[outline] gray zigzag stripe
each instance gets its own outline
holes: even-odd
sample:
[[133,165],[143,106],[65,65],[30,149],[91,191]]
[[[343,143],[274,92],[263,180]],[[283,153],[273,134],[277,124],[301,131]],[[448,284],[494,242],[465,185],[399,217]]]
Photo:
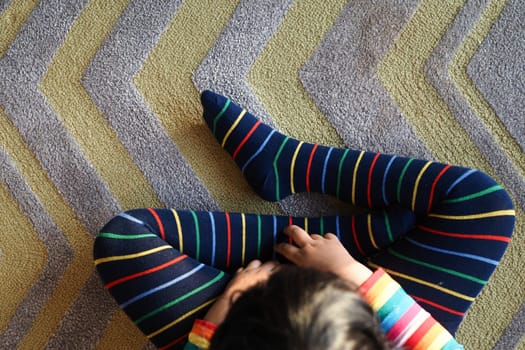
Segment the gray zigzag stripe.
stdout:
[[469,106],[458,89],[450,78],[448,72],[450,61],[463,39],[468,33],[479,17],[480,13],[488,1],[484,0],[471,0],[461,9],[454,22],[442,39],[429,59],[425,68],[427,77],[436,89],[455,117],[492,166],[496,175],[500,177],[510,192],[515,195],[521,208],[525,208],[525,182],[504,152],[494,139],[492,135]]
[[512,321],[507,327],[504,332],[502,336],[492,350],[500,350],[517,349],[518,344],[525,334],[525,303],[523,303],[519,310],[514,316]]
[[[251,67],[281,23],[292,4],[291,0],[284,1],[274,0],[242,0],[239,4],[227,25],[214,45],[193,75],[193,80],[198,90],[210,89],[229,97],[258,117],[265,123],[275,127],[274,123],[265,110],[262,104],[252,90],[246,79]],[[278,204],[288,214],[298,216],[313,216],[333,214],[339,211],[341,204],[325,197],[313,195],[296,195],[285,199]]]
[[[24,337],[32,325],[34,320],[53,292],[57,283],[67,268],[72,258],[72,251],[67,241],[48,214],[15,167],[8,155],[0,147],[0,180],[9,190],[21,209],[29,219],[38,235],[46,247],[48,255],[47,262],[38,279],[32,286],[13,317],[9,322],[6,329],[0,336],[0,344],[7,349],[14,349]],[[25,257],[30,260],[31,256]]]
[[79,296],[63,318],[59,329],[52,335],[45,349],[90,349],[94,348],[95,340],[100,339],[108,324],[113,313],[117,308],[114,300],[104,288],[102,282],[97,274],[94,272],[87,282],[81,290]]
[[82,82],[97,105],[107,118],[135,162],[143,172],[161,200],[168,206],[183,208],[189,205],[194,209],[212,210],[218,208],[210,195],[193,173],[153,113],[147,106],[131,80],[140,68],[181,3],[180,0],[165,2],[133,1],[124,12],[105,42],[89,65]]
[[58,116],[54,113],[38,89],[38,83],[72,23],[83,8],[85,1],[50,1],[40,2],[30,16],[16,39],[5,54],[0,60],[0,103],[4,106],[6,114],[13,122],[30,148],[41,163],[60,192],[65,197],[88,230],[94,234],[109,218],[108,214],[119,210],[116,202],[87,161],[76,143],[61,123]]
[[348,2],[333,27],[321,43],[313,56],[300,71],[301,80],[305,88],[348,146],[352,148],[372,150],[383,152],[407,155],[429,160],[431,154],[400,113],[395,104],[384,90],[376,74],[377,67],[382,57],[387,53],[390,46],[409,19],[419,1],[390,1],[384,0],[372,3],[365,0]]
[[274,126],[273,121],[268,116],[262,104],[252,91],[246,79],[251,67],[277,29],[292,4],[293,0],[241,0],[230,20],[213,47],[209,51],[203,61],[193,75],[193,81],[199,91],[210,89],[229,97],[239,104],[248,109],[265,123]]
[[0,1],[0,14],[9,6],[12,1],[13,0],[4,0]]
[[496,113],[507,127],[508,132],[512,135],[521,147],[522,151],[525,151],[525,121],[523,113],[525,109],[525,27],[523,20],[525,16],[525,7],[521,0],[510,0],[502,12],[500,19],[495,23],[467,66],[467,72],[477,87],[494,109]]

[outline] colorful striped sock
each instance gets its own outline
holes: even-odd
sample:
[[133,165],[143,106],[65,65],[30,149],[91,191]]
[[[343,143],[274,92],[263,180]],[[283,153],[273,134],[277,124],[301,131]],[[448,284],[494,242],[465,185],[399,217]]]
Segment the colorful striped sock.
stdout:
[[359,152],[332,148],[304,142],[289,137],[264,124],[257,118],[225,97],[209,91],[204,91],[201,96],[201,100],[204,110],[204,117],[209,127],[221,146],[229,153],[241,169],[245,177],[258,194],[264,199],[272,201],[278,201],[296,192],[315,192],[332,194],[344,200],[351,200],[351,194],[347,191],[348,185],[348,176],[342,176],[350,163],[360,156]]

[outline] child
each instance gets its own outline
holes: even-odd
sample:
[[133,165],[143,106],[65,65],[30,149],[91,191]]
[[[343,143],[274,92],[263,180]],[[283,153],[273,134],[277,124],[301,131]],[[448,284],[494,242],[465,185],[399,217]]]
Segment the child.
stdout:
[[[320,192],[368,209],[366,214],[310,218],[252,214],[184,211],[169,209],[139,209],[120,214],[104,227],[95,242],[95,264],[107,288],[138,327],[161,349],[176,348],[185,339],[195,320],[203,317],[217,299],[210,311],[220,309],[225,299],[220,296],[228,284],[230,274],[254,259],[268,261],[274,259],[274,250],[301,266],[323,269],[346,280],[360,274],[345,274],[323,267],[322,263],[331,260],[340,241],[349,257],[358,260],[362,277],[354,282],[362,296],[376,310],[387,338],[397,345],[418,348],[431,344],[431,348],[458,348],[452,337],[469,307],[488,279],[501,258],[510,240],[514,223],[514,212],[511,200],[503,188],[486,175],[476,170],[426,161],[348,149],[339,149],[306,143],[281,134],[223,96],[207,91],[201,95],[206,122],[223,148],[230,153],[253,188],[265,199],[276,201],[296,192]],[[189,339],[206,345],[215,327],[209,323],[197,320]],[[331,246],[330,259],[300,259],[308,249],[322,243]],[[294,226],[282,233],[287,226],[300,225],[308,232],[319,233],[303,246],[307,236]],[[220,327],[217,339],[228,334]],[[365,265],[376,270],[371,276]],[[419,304],[434,317],[429,317]],[[392,281],[390,274],[402,287]]]

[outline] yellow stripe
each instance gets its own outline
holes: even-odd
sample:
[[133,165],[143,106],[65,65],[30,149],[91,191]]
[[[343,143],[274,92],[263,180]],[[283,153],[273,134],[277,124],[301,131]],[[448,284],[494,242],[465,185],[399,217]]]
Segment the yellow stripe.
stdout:
[[355,167],[353,172],[352,189],[352,204],[356,205],[355,204],[356,188],[357,177],[357,173],[359,165],[365,153],[365,151],[361,151],[356,162]]
[[114,256],[108,257],[95,260],[95,266],[107,262],[126,260],[140,257],[156,253],[157,252],[172,248],[173,247],[169,245],[165,245],[159,247],[133,254]]
[[453,337],[443,328],[439,334],[428,348],[427,350],[439,350],[443,348],[443,346]]
[[247,110],[243,109],[228,131],[227,132],[222,141],[221,146],[223,149],[225,145],[225,144],[233,131],[240,122],[245,114]]
[[290,174],[290,183],[291,193],[295,193],[294,182],[294,177],[295,165],[298,154],[301,147],[304,142],[302,140],[298,145],[293,155],[291,163]]
[[385,305],[386,302],[401,288],[399,284],[394,282],[390,277],[385,275],[387,278],[380,278],[369,291],[366,295],[366,297],[374,310],[378,310]]
[[179,250],[182,254],[183,250],[183,237],[181,224],[179,216],[177,212],[173,209],[171,209],[175,219],[178,233],[179,243]]
[[515,216],[515,210],[499,210],[495,211],[483,213],[467,215],[450,215],[430,214],[427,216],[431,217],[454,220],[464,220],[479,219],[492,217],[503,216]]
[[419,185],[421,179],[423,175],[429,166],[433,163],[432,161],[428,161],[423,167],[417,177],[416,180],[413,193],[412,204],[412,211],[416,210],[415,209],[415,206],[417,194],[417,192]]
[[375,268],[381,268],[390,274],[427,286],[462,299],[469,301],[474,301],[475,298],[457,292],[423,280],[388,269],[371,262],[368,262],[368,265]]
[[245,214],[243,213],[241,213],[242,229],[242,252],[241,265],[243,265],[244,267],[245,261],[245,256],[246,238],[246,229]]
[[214,302],[217,298],[214,298],[199,306],[191,310],[165,326],[156,331],[152,333],[147,335],[147,338],[151,339],[152,338],[170,328],[178,323],[188,317],[209,305]]
[[371,214],[369,214],[367,215],[368,231],[369,237],[371,241],[371,242],[375,249],[379,250],[379,248],[377,245],[373,236],[372,225],[371,216],[372,218]]
[[304,229],[308,234],[308,219],[306,216],[304,219]]
[[0,28],[2,28],[2,35],[0,35],[0,57],[4,55],[12,41],[14,41],[17,35],[31,13],[34,7],[37,5],[38,1],[34,0],[29,1],[25,0],[13,0],[10,4],[0,15]]

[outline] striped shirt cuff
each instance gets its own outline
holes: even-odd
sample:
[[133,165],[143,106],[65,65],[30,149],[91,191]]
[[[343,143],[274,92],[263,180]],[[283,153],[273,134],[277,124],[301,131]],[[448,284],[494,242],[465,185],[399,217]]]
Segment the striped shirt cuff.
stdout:
[[408,295],[395,280],[390,277],[383,269],[378,269],[359,287],[358,292],[377,314],[381,322],[381,327],[390,341],[396,346],[411,349],[463,349],[446,329]]
[[204,350],[209,349],[210,342],[217,328],[215,324],[205,320],[197,319],[194,323],[191,331],[188,338],[188,345],[192,345],[194,347],[188,346],[184,349],[193,349],[195,348]]

